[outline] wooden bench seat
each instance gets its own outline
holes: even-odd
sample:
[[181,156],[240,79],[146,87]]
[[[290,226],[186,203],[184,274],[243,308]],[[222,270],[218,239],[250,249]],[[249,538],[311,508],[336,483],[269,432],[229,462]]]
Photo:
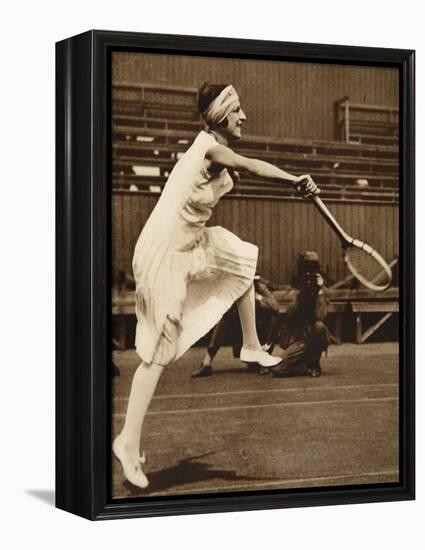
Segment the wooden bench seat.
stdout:
[[[399,288],[393,287],[382,293],[375,293],[365,289],[348,290],[342,289],[328,290],[328,294],[330,301],[328,313],[335,316],[335,336],[337,340],[341,340],[342,317],[348,312],[353,312],[355,320],[355,341],[359,344],[366,342],[373,334],[389,320],[392,315],[399,312]],[[289,307],[295,298],[295,290],[274,293],[279,302],[279,308],[282,313],[286,312]],[[364,316],[371,313],[380,314],[379,318],[375,321],[365,330],[363,330]]]
[[[392,315],[399,312],[399,301],[385,302],[356,301],[351,303],[351,307],[356,319],[356,343],[363,343],[382,326],[390,319]],[[365,330],[363,330],[363,318],[365,314],[375,313],[383,314]]]
[[[140,116],[123,114],[119,113],[112,113],[112,127],[114,131],[122,131],[122,128],[132,128],[139,129],[145,127],[146,117]],[[192,122],[198,122],[198,131],[202,126],[202,122],[198,112],[197,116],[191,116]],[[179,120],[182,122],[187,121],[187,117],[185,117],[184,120]],[[161,120],[169,121],[168,117]],[[157,120],[156,118],[152,118],[151,121]]]
[[[334,199],[350,201],[377,201],[381,203],[391,203],[398,202],[399,198],[399,193],[397,189],[389,188],[373,188],[359,189],[333,184],[323,184],[321,190],[321,196],[325,199]],[[288,186],[284,186],[277,184],[267,185],[266,183],[250,182],[242,183],[238,182],[229,194],[250,197],[273,199],[285,197],[288,198],[299,198],[295,190]],[[136,193],[160,193],[164,185],[165,179],[161,182],[159,178],[151,178],[139,177],[138,183],[132,183],[125,180],[124,176],[117,176],[112,182],[114,192],[128,192],[131,185],[131,192]]]
[[142,116],[154,112],[165,112],[171,119],[175,113],[184,115],[192,113],[199,118],[199,114],[197,110],[197,91],[193,89],[179,88],[146,84],[135,85],[130,83],[112,84],[112,112],[117,113]]
[[199,114],[197,110],[183,105],[172,105],[165,103],[161,103],[149,101],[129,102],[125,100],[116,100],[112,106],[112,114],[115,116],[136,116],[143,119],[147,117],[154,118],[166,118],[185,118],[189,117],[193,120],[200,120]]
[[399,126],[398,122],[385,121],[381,120],[363,119],[357,120],[351,120],[350,123],[356,126],[372,127],[397,130]]
[[[238,153],[274,163],[278,162],[297,165],[324,167],[333,167],[337,164],[339,170],[353,169],[353,167],[359,170],[367,172],[391,173],[395,174],[398,173],[399,164],[397,158],[382,159],[378,157],[352,157],[348,156],[308,155],[302,153],[292,152],[286,152],[278,153],[261,150],[255,151],[249,151],[238,146],[234,148]],[[133,164],[154,158],[174,159],[177,153],[183,152],[188,148],[177,143],[172,147],[165,144],[152,143],[140,141],[132,154],[128,155],[120,153],[120,148],[113,149],[115,159],[124,163]],[[123,140],[124,145],[128,145],[128,141]]]
[[[248,150],[254,149],[277,152],[292,151],[309,154],[323,154],[331,156],[335,154],[344,154],[350,156],[367,156],[369,155],[381,157],[387,155],[393,156],[398,154],[398,148],[393,146],[380,146],[365,144],[360,146],[356,144],[334,141],[282,138],[272,139],[260,136],[246,136],[238,143],[238,147]],[[130,135],[136,133],[142,133],[157,138],[164,138],[171,142],[176,142],[182,138],[192,140],[196,134],[193,132],[178,132],[157,128],[138,127],[130,125],[121,127],[113,126],[113,132],[126,133]]]
[[130,126],[113,126],[113,133],[114,137],[119,138],[123,135],[136,135],[139,133],[143,133],[143,130],[150,130],[152,129],[157,130],[172,131],[179,134],[181,131],[185,132],[189,132],[196,136],[200,129],[200,123],[195,117],[187,116],[184,120],[177,116],[174,119],[158,117],[147,117],[143,119],[143,124],[136,127]]
[[350,135],[352,130],[366,129],[370,131],[375,135],[390,135],[395,136],[399,134],[399,126],[398,122],[394,122],[375,120],[369,120],[364,119],[360,120],[354,120],[350,121]]
[[[322,199],[343,201],[347,203],[353,202],[360,203],[367,199],[369,203],[390,204],[398,203],[399,197],[397,193],[392,191],[377,194],[372,192],[352,192],[339,188],[336,190],[328,190],[325,186],[321,192]],[[229,196],[251,199],[274,200],[283,198],[288,199],[300,200],[296,193],[289,188],[279,190],[260,187],[248,186],[238,186],[229,193]],[[150,184],[138,189],[131,189],[131,193],[146,195],[157,194],[161,194],[161,187],[154,184]],[[128,189],[120,188],[117,183],[114,192],[120,192],[129,193]]]
[[391,145],[389,144],[398,145],[398,136],[388,136],[373,134],[369,134],[358,132],[350,132],[350,142],[357,142],[361,144],[380,144]]
[[[387,193],[398,194],[398,188],[390,186],[370,186],[365,188],[357,187],[349,180],[340,183],[330,182],[328,179],[312,174],[314,178],[322,187],[324,191],[341,191],[359,194],[366,193],[373,193],[379,196]],[[167,181],[167,177],[163,175],[158,176],[115,173],[113,175],[113,188],[127,188],[134,184],[140,188],[146,188],[150,185],[155,185],[163,187]],[[244,175],[241,180],[235,183],[235,188],[249,187],[272,191],[279,191],[283,190],[286,192],[289,190],[296,192],[291,187],[278,182],[262,180],[261,178],[252,178]]]
[[[307,157],[303,155],[287,154],[281,156],[261,154],[257,154],[254,158],[267,161],[288,171],[299,172],[314,172],[352,174],[366,178],[370,176],[397,177],[399,169],[398,162],[392,161],[378,162],[357,160],[353,162],[335,158],[323,157]],[[184,151],[184,145],[176,147],[171,150],[165,147],[157,147],[149,143],[140,143],[137,154],[135,150],[131,155],[122,155],[114,149],[113,162],[114,169],[131,173],[133,165],[149,165],[154,162],[171,168]],[[245,154],[247,152],[238,150],[238,153]]]
[[[367,179],[373,189],[374,192],[379,192],[379,188],[390,189],[398,189],[398,178],[393,176],[354,174],[340,174],[328,172],[310,171],[311,176],[319,185],[336,184],[356,185],[356,181],[360,179]],[[115,173],[113,176],[113,181],[119,181],[128,186],[132,184],[141,185],[146,182],[146,177],[128,173],[127,174]],[[262,179],[244,175],[241,179],[241,183],[246,185],[251,183],[265,187],[271,187],[282,186],[280,182],[264,181]],[[165,172],[171,172],[173,165],[169,165],[158,162],[157,164],[151,163],[152,166],[160,166],[162,175],[155,178],[149,177],[149,182],[158,185],[164,185],[168,177],[164,176]]]
[[[296,173],[303,173],[306,171],[313,176],[324,177],[327,179],[333,178],[347,180],[351,182],[360,179],[366,179],[372,184],[394,186],[398,186],[398,172],[378,172],[362,171],[355,167],[357,169],[345,169],[342,167],[334,168],[332,167],[308,165],[305,161],[293,162],[285,162],[280,159],[276,159],[273,164],[284,170]],[[160,155],[159,151],[155,151],[158,153],[150,156],[144,156],[139,158],[133,157],[131,161],[121,159],[117,157],[113,157],[113,167],[114,171],[123,171],[130,175],[133,171],[133,166],[161,166],[163,171],[171,171],[182,152],[175,153],[175,158],[172,158]]]

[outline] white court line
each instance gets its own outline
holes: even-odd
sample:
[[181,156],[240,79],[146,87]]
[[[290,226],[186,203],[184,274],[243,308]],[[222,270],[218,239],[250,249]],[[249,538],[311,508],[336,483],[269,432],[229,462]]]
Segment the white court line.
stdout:
[[[153,397],[153,400],[186,398],[200,398],[220,396],[257,394],[278,393],[300,392],[329,390],[344,390],[368,388],[398,387],[398,384],[394,383],[384,383],[380,384],[371,384],[351,385],[329,386],[308,387],[288,388],[274,388],[262,390],[243,390],[223,392],[211,392],[179,394],[171,394],[157,395]],[[116,401],[128,401],[128,396],[126,397],[117,397],[112,400]]]
[[[265,408],[278,407],[309,406],[313,405],[359,403],[372,403],[383,402],[398,401],[398,397],[384,397],[380,398],[368,398],[345,400],[330,400],[295,402],[285,402],[261,404],[233,406],[219,407],[179,409],[159,411],[151,411],[146,414],[148,415],[186,414],[188,413],[219,412],[233,410],[244,410]],[[112,415],[117,418],[124,417],[126,413],[117,413]]]
[[235,485],[217,486],[212,490],[207,488],[201,489],[182,489],[170,492],[161,491],[150,494],[149,496],[159,496],[166,495],[170,496],[176,494],[208,493],[218,492],[230,490],[243,490],[245,489],[252,490],[264,488],[279,487],[285,488],[289,485],[304,483],[303,487],[307,487],[308,484],[347,480],[367,477],[398,476],[399,472],[396,470],[389,470],[391,471],[375,472],[370,472],[354,474],[350,474],[331,476],[327,476],[311,478],[287,479],[283,479],[276,481],[239,484]]

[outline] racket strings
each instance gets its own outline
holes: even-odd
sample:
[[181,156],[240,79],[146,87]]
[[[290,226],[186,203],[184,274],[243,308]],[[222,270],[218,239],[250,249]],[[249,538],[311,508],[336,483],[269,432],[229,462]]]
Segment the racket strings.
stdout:
[[349,269],[352,273],[363,285],[376,290],[381,290],[387,288],[391,281],[391,271],[383,259],[372,249],[366,250],[353,246],[346,250],[344,259]]

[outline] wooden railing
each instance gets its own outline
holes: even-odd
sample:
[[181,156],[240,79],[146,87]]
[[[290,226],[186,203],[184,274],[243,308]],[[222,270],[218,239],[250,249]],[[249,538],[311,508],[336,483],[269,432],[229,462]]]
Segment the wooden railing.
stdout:
[[396,107],[351,102],[348,97],[344,97],[336,102],[337,129],[340,138],[347,143],[371,144],[386,145],[398,145],[399,133],[399,109]]

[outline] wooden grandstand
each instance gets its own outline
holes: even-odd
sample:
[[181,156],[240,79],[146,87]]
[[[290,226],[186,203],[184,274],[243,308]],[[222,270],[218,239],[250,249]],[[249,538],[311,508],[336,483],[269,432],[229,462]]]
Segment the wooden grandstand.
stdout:
[[[112,183],[116,220],[122,220],[122,234],[113,236],[113,244],[119,256],[118,269],[128,277],[131,267],[131,252],[141,219],[148,215],[135,195],[149,196],[140,198],[152,208],[153,195],[160,193],[175,163],[186,150],[203,125],[196,107],[198,90],[154,85],[137,85],[123,83],[114,85],[112,91]],[[340,140],[335,141],[288,139],[272,139],[250,135],[237,143],[237,151],[248,156],[268,161],[294,174],[310,173],[321,189],[323,198],[346,204],[353,203],[353,210],[343,210],[348,217],[353,217],[354,207],[363,208],[363,203],[388,212],[375,220],[377,224],[392,219],[389,210],[395,211],[399,198],[399,156],[398,135],[395,131],[398,121],[394,110],[390,121],[383,120],[388,114],[385,108],[377,110],[379,117],[369,116],[370,109],[356,108],[345,98],[337,104],[336,119]],[[390,289],[381,296],[340,284],[337,279],[335,288],[331,290],[331,327],[338,341],[346,337],[341,331],[342,320],[348,320],[353,329],[352,339],[359,343],[366,341],[398,312],[398,288]],[[256,201],[258,216],[267,217],[264,200],[296,201],[293,189],[278,183],[264,181],[244,176],[235,185],[228,199],[242,203],[244,198]],[[116,335],[122,346],[125,339],[125,317],[134,313],[134,294],[129,288],[118,288],[119,278],[113,274],[112,312],[115,317]],[[272,243],[267,247],[267,253],[273,258],[268,277],[282,277]],[[283,312],[293,297],[293,291],[276,292]],[[234,216],[234,223],[240,224],[230,204],[224,215]],[[361,117],[354,120],[353,113],[358,111],[368,122],[361,127]],[[130,241],[131,246],[123,252],[123,245]],[[375,135],[376,139],[367,140],[366,135]],[[297,210],[302,214],[300,205],[296,203]],[[366,133],[359,135],[363,128],[367,128]],[[278,284],[285,281],[273,280]],[[297,246],[305,246],[301,241]]]
[[[128,189],[160,193],[174,165],[202,127],[202,121],[196,107],[197,90],[143,85],[138,86],[123,84],[113,86],[112,105],[112,181],[113,189]],[[237,143],[237,152],[271,162],[283,169],[296,174],[309,173],[322,189],[323,198],[364,199],[376,201],[399,201],[399,177],[398,144],[394,140],[387,143],[366,143],[364,139],[352,142],[353,133],[349,139],[344,141],[328,141],[287,139],[271,140],[267,138],[250,136]],[[294,191],[289,187],[244,176],[235,186],[233,193],[245,195],[294,196]],[[345,114],[347,101],[341,104]],[[344,119],[345,129],[348,122]]]

